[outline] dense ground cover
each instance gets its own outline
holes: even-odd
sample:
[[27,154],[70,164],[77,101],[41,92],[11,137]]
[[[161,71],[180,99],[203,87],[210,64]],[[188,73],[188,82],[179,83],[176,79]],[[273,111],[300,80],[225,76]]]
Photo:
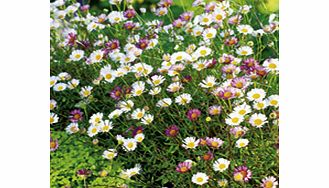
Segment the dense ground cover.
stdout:
[[278,28],[278,15],[261,13],[256,7],[253,1],[212,1],[205,3],[199,0],[187,5],[179,1],[162,0],[152,9],[139,9],[128,1],[117,1],[111,0],[112,6],[105,10],[100,9],[90,10],[88,5],[69,0],[65,1],[57,0],[51,4],[51,70],[50,84],[51,96],[50,107],[51,187],[198,187],[278,187],[278,155],[279,93]]

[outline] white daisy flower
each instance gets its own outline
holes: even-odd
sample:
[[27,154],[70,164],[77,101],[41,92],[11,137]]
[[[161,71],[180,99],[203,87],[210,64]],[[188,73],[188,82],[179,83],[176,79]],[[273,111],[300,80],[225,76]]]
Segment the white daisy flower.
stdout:
[[111,112],[108,116],[109,119],[113,119],[119,117],[123,112],[123,111],[119,109],[115,109],[115,110]]
[[102,156],[107,159],[111,160],[117,156],[117,153],[116,149],[109,149],[104,151]]
[[253,89],[247,93],[247,99],[250,101],[259,101],[264,99],[266,95],[266,92],[262,89],[254,88],[256,89]]
[[220,158],[214,162],[213,167],[214,171],[224,172],[222,171],[224,171],[229,167],[230,161],[223,158]]
[[144,140],[145,136],[143,133],[138,133],[140,134],[136,134],[134,137],[135,140],[139,143],[140,143]]
[[73,61],[77,61],[81,60],[84,56],[84,51],[82,50],[76,50],[72,51],[72,52],[70,56],[70,60]]
[[279,105],[279,95],[273,95],[269,96],[266,100],[268,103],[268,105],[276,107],[280,106]]
[[205,173],[204,173],[199,172],[195,174],[192,176],[192,182],[198,185],[202,185],[207,183],[209,178]]
[[90,55],[90,59],[91,63],[94,63],[101,62],[104,54],[105,53],[101,50],[97,50],[91,53],[93,54]]
[[253,54],[253,51],[251,47],[247,46],[243,46],[239,47],[236,51],[236,52],[238,55],[247,56]]
[[143,109],[138,108],[136,109],[132,112],[131,117],[133,119],[137,119],[138,120],[142,119],[145,114],[145,110]]
[[147,81],[148,85],[149,84],[152,86],[158,86],[164,82],[165,80],[164,76],[160,75],[153,75],[150,80],[149,78]]
[[99,131],[99,127],[95,126],[94,127],[93,125],[89,127],[87,133],[89,137],[92,137],[96,135],[96,133],[97,135]]
[[123,21],[127,19],[123,16],[123,12],[113,11],[112,10],[108,16],[109,21],[111,24],[115,24]]
[[171,92],[173,92],[171,93],[176,92],[183,88],[182,84],[179,82],[174,82],[172,83],[168,86],[167,91]]
[[226,124],[233,126],[235,126],[240,125],[240,124],[244,119],[244,117],[238,113],[236,112],[232,112],[234,113],[229,114],[229,117],[225,119]]
[[79,130],[78,123],[70,123],[66,128],[66,132],[69,134],[77,133],[80,129]]
[[237,106],[233,109],[234,111],[235,112],[241,115],[242,116],[243,116],[251,112],[251,107],[245,103],[242,104],[238,106]]
[[185,105],[190,103],[192,99],[191,95],[187,93],[184,93],[180,95],[175,98],[175,103],[179,104],[180,105]]
[[110,65],[103,67],[100,71],[100,73],[105,80],[110,83],[111,83],[115,80],[116,76],[116,72],[113,70],[111,70],[111,66]]
[[184,139],[183,142],[182,147],[184,147],[186,149],[193,149],[197,147],[199,143],[199,139],[197,139],[194,137],[188,137]]
[[203,81],[199,84],[202,88],[210,88],[214,87],[217,83],[216,82],[216,78],[213,76],[207,76],[205,80],[201,80]]
[[145,114],[142,119],[141,122],[142,124],[147,125],[151,124],[153,122],[154,118],[154,116],[150,114]]
[[261,110],[266,108],[268,105],[268,101],[266,100],[260,100],[258,101],[254,101],[253,108],[257,110]]
[[241,33],[245,35],[248,34],[252,34],[254,30],[250,25],[239,25],[238,27],[237,25],[237,30]]
[[112,128],[113,130],[113,123],[111,121],[107,120],[103,121],[100,123],[100,128],[101,132],[109,132]]
[[249,140],[247,139],[243,139],[241,138],[236,141],[236,146],[237,148],[241,148],[245,147],[249,144]]
[[123,149],[126,151],[134,151],[136,149],[137,145],[137,141],[133,138],[127,138],[129,139],[125,139],[123,142]]
[[50,79],[50,87],[52,87],[56,84],[59,79],[57,76],[51,76]]
[[266,122],[267,124],[267,118],[264,114],[258,113],[260,114],[254,114],[250,117],[249,122],[252,126],[259,128],[261,128]]
[[207,61],[205,60],[200,60],[198,61],[194,63],[193,63],[192,67],[198,71],[200,71],[206,68],[207,66]]
[[82,88],[81,87],[80,95],[83,97],[87,97],[91,94],[91,90],[94,88],[90,86],[86,86]]
[[57,104],[57,102],[53,99],[51,99],[50,102],[50,110],[52,110],[56,108]]
[[89,120],[89,123],[92,125],[97,126],[101,124],[103,117],[103,113],[97,112],[97,113],[92,115]]
[[208,28],[203,31],[203,35],[204,39],[211,39],[215,38],[217,33],[216,29],[212,28]]
[[58,122],[59,118],[58,118],[57,114],[53,113],[50,113],[50,124],[54,124]]
[[212,51],[211,49],[205,46],[201,46],[194,52],[200,57],[205,57],[209,55]]
[[152,88],[149,92],[149,94],[154,96],[155,95],[159,94],[161,91],[161,87],[156,87]]
[[68,84],[69,89],[73,89],[77,87],[80,83],[80,81],[76,79],[72,79]]
[[145,82],[141,81],[137,81],[133,83],[132,86],[132,90],[131,92],[133,96],[139,96],[143,94],[145,87]]
[[167,107],[171,105],[172,104],[172,100],[169,98],[165,98],[160,100],[159,100],[156,105],[158,107]]
[[53,90],[56,91],[63,91],[67,88],[67,84],[63,83],[58,83],[54,85]]
[[266,69],[268,71],[274,72],[278,74],[279,68],[279,61],[276,57],[275,59],[273,58],[269,58],[271,59],[266,59],[263,64],[263,65]]
[[131,111],[134,105],[133,101],[129,100],[125,101],[121,101],[117,103],[119,104],[117,105],[120,109],[121,110],[124,112],[128,112]]

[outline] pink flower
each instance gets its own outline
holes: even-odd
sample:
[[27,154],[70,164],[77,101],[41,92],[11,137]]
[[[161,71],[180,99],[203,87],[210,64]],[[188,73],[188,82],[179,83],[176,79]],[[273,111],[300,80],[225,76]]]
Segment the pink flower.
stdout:
[[187,114],[188,119],[192,121],[196,121],[201,114],[201,111],[198,109],[192,109],[188,111]]

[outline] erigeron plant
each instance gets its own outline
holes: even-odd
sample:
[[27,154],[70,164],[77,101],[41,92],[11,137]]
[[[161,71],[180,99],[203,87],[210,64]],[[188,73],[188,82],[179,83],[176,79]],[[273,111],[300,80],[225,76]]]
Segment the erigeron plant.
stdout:
[[[240,4],[234,1],[214,1],[207,3],[197,0],[192,5],[202,10],[200,15],[188,10],[176,15],[172,11],[173,2],[169,0],[161,0],[153,11],[157,19],[149,20],[143,15],[146,10],[135,10],[131,1],[111,1],[111,11],[95,15],[88,6],[72,1],[57,0],[51,4],[51,69],[50,86],[51,92],[50,111],[50,124],[52,132],[64,130],[69,134],[74,134],[103,148],[104,153],[97,153],[109,162],[110,167],[115,160],[125,168],[116,176],[132,186],[151,187],[171,186],[178,187],[195,187],[201,185],[205,187],[276,187],[278,174],[278,157],[277,152],[279,100],[278,95],[278,32],[279,27],[277,15],[273,14],[269,16],[261,15],[249,4]],[[60,152],[60,141],[51,140],[51,151]]]

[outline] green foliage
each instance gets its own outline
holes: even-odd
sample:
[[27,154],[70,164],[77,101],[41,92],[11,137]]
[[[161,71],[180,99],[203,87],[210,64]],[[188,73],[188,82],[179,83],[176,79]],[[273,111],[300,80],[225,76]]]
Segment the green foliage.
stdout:
[[[51,156],[50,186],[55,188],[60,187],[84,187],[84,180],[77,176],[76,172],[80,169],[88,169],[92,171],[92,175],[86,179],[86,184],[91,185],[95,187],[98,186],[117,187],[123,184],[125,182],[121,178],[117,177],[118,174],[121,170],[121,164],[115,161],[111,161],[105,160],[102,156],[103,149],[96,145],[91,144],[87,138],[79,135],[69,135],[65,132],[58,131],[54,131],[51,135],[53,139],[59,139],[59,147],[55,152],[51,152]],[[104,170],[104,171],[108,172],[107,176],[101,177],[99,173]]]

